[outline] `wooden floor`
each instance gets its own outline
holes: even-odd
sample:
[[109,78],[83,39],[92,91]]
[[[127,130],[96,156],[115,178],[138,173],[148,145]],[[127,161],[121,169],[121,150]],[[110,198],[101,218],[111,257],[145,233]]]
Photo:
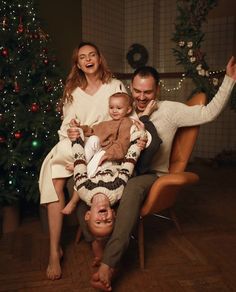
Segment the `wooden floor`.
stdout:
[[[181,236],[171,223],[153,217],[146,220],[146,268],[140,271],[137,254],[137,243],[135,239],[132,240],[123,263],[123,269],[118,279],[113,285],[113,291],[122,292],[131,292],[156,291],[165,292],[194,291],[200,292],[204,291],[221,292],[236,291],[236,183],[236,168],[227,166],[219,168],[199,163],[189,166],[200,174],[201,180],[198,185],[187,189],[180,197],[176,207],[176,211],[184,232]],[[92,258],[90,246],[83,241],[78,245],[74,244],[75,232],[75,226],[66,226],[63,235],[64,258],[63,263],[63,278],[58,281],[50,281],[45,278],[45,270],[47,265],[48,251],[48,236],[42,229],[39,217],[26,216],[18,230],[13,233],[4,234],[0,240],[0,291],[20,291],[24,292],[45,291],[79,291],[84,292],[95,291],[89,284],[90,276],[93,271],[90,266]]]

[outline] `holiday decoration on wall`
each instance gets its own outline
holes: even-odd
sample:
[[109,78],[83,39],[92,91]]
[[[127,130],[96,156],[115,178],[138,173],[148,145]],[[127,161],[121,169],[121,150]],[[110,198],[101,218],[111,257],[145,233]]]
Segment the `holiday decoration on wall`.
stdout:
[[57,63],[54,53],[51,47],[51,41],[49,35],[45,33],[36,14],[36,12],[34,0],[11,0],[13,1],[2,0],[0,7],[0,92],[1,96],[0,103],[0,151],[1,155],[0,166],[0,204],[11,204],[15,201],[22,198],[29,200],[38,201],[38,180],[39,170],[43,159],[57,140],[57,132],[61,123],[59,114],[56,111],[56,104],[61,96],[63,87],[62,78],[64,74]]
[[[203,91],[207,93],[209,100],[215,95],[222,81],[218,77],[222,70],[211,72],[206,61],[206,54],[201,49],[201,44],[204,39],[204,34],[201,29],[202,23],[206,21],[209,11],[217,5],[218,0],[177,0],[177,10],[178,14],[176,19],[175,32],[173,36],[173,40],[176,44],[176,48],[173,49],[174,56],[179,64],[183,65],[185,72],[184,76],[192,78],[196,86],[196,91]],[[232,107],[236,109],[236,94],[235,90],[232,94],[231,103]]]
[[127,54],[126,57],[130,66],[134,69],[136,69],[147,64],[148,60],[148,52],[146,48],[143,45],[135,43],[136,44],[131,45]]

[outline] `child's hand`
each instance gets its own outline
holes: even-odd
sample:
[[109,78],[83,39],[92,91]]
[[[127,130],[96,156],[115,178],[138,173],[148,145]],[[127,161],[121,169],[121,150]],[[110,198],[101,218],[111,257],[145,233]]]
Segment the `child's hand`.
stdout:
[[154,111],[158,109],[157,102],[155,100],[151,100],[148,104],[145,110],[143,111],[142,116],[146,115],[150,116]]
[[145,129],[144,123],[143,123],[139,120],[134,119],[133,122],[133,123],[137,128],[139,131],[144,131]]

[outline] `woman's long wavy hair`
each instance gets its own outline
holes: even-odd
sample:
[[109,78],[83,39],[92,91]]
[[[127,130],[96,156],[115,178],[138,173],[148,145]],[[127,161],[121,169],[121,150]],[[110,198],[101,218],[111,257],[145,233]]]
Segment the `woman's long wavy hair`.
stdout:
[[96,45],[90,42],[81,42],[78,46],[78,47],[74,49],[72,56],[72,67],[70,72],[66,80],[65,86],[64,88],[63,95],[58,104],[58,110],[61,111],[64,104],[73,101],[73,98],[72,93],[75,89],[75,88],[79,87],[84,90],[87,86],[88,85],[86,77],[84,73],[81,69],[78,68],[78,53],[80,49],[81,48],[87,45],[93,47],[100,58],[101,61],[99,67],[99,77],[104,85],[104,83],[108,83],[111,81],[112,77],[112,73],[108,67],[107,63],[105,59],[100,51]]

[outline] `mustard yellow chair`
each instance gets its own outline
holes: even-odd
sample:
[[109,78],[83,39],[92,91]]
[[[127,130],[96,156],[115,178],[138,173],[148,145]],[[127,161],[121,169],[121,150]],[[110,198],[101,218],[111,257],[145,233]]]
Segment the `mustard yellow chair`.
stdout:
[[[141,210],[138,231],[139,258],[140,262],[140,267],[144,269],[144,218],[148,215],[157,214],[165,210],[169,211],[170,217],[180,233],[182,232],[173,208],[172,208],[175,204],[179,191],[185,186],[197,183],[199,179],[197,174],[190,172],[185,172],[186,167],[195,144],[199,130],[199,126],[195,126],[191,127],[184,127],[177,130],[173,143],[170,159],[169,170],[169,174],[163,176],[157,179],[152,186]],[[191,106],[200,104],[205,105],[207,101],[207,96],[203,93],[196,93],[187,103],[187,105]]]

